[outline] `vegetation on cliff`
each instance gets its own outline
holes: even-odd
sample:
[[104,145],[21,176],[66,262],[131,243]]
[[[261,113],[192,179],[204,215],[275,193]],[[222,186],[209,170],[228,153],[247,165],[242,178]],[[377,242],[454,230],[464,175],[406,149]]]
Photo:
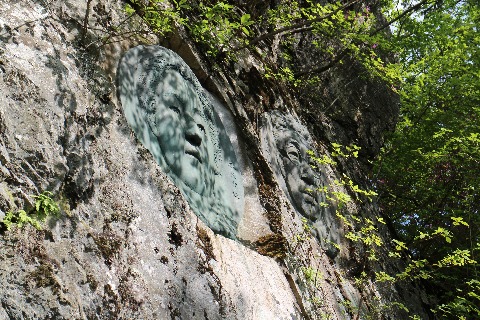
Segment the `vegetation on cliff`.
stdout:
[[480,111],[479,36],[480,7],[473,0],[367,1],[342,1],[325,3],[311,0],[285,0],[269,4],[261,1],[213,1],[157,0],[146,3],[139,0],[127,0],[127,12],[139,14],[151,31],[164,35],[176,28],[184,28],[215,64],[234,62],[244,50],[249,50],[264,62],[264,76],[284,82],[292,88],[300,88],[317,81],[322,73],[350,58],[361,63],[370,76],[379,77],[390,84],[390,89],[401,96],[400,120],[395,131],[389,137],[375,165],[374,181],[378,192],[382,215],[395,238],[396,250],[390,254],[390,259],[408,259],[404,272],[396,274],[377,273],[377,281],[397,281],[409,278],[421,278],[439,303],[431,310],[441,317],[467,319],[480,316],[480,282],[477,257],[480,251],[479,180],[480,139],[479,124]]
[[480,317],[480,278],[478,267],[478,257],[480,253],[480,176],[480,106],[480,37],[478,33],[480,10],[478,3],[473,1],[435,1],[396,24],[393,35],[386,42],[398,55],[402,78],[400,93],[401,97],[401,111],[400,120],[395,131],[388,140],[377,164],[376,180],[384,215],[390,220],[396,237],[405,247],[404,254],[409,256],[414,262],[422,263],[423,272],[416,275],[425,279],[431,294],[438,298],[439,302],[435,310],[438,316],[449,318],[471,319]]

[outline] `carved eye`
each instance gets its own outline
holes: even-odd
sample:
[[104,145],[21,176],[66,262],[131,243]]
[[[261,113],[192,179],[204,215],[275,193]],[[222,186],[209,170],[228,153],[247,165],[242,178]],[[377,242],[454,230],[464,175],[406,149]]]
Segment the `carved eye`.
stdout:
[[289,144],[286,148],[286,152],[289,159],[294,162],[299,162],[300,160],[300,154],[298,149],[295,145]]
[[171,105],[169,108],[173,111],[179,115],[181,114],[180,110],[177,106]]
[[197,125],[203,133],[203,134],[207,134],[206,133],[205,127],[201,124],[197,124]]

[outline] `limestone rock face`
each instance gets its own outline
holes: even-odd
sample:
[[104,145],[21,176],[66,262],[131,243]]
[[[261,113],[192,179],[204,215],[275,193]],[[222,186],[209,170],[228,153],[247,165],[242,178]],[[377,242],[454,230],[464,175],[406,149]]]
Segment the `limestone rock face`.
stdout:
[[[123,53],[140,44],[158,44],[154,35],[135,35],[141,23],[135,17],[126,21],[121,2],[106,0],[6,1],[0,6],[0,220],[9,212],[35,211],[35,196],[49,190],[60,207],[59,215],[49,217],[40,231],[28,224],[22,228],[0,229],[0,319],[325,319],[355,319],[375,312],[368,298],[384,303],[398,299],[399,293],[388,287],[388,294],[368,279],[362,291],[355,287],[351,270],[362,270],[361,253],[344,238],[346,227],[330,213],[328,220],[317,219],[322,236],[314,237],[306,231],[302,217],[308,213],[295,203],[295,196],[276,173],[269,154],[263,149],[259,119],[264,110],[278,108],[291,97],[279,95],[274,99],[268,96],[277,92],[260,74],[255,62],[248,57],[232,70],[209,71],[200,54],[180,32],[162,43],[181,56],[197,76],[218,115],[237,158],[245,200],[234,209],[242,211],[235,237],[225,238],[195,213],[197,209],[172,176],[154,160],[156,156],[137,137],[127,122],[121,102],[117,100],[116,69]],[[327,166],[322,173],[325,184],[341,173]],[[338,244],[339,252],[330,252],[324,240]],[[116,33],[118,24],[128,36]],[[375,125],[378,135],[384,129]],[[372,150],[379,149],[374,140]],[[353,205],[348,210],[361,210]]]
[[[63,197],[61,217],[50,220],[41,232],[29,226],[2,232],[0,250],[1,305],[0,314],[1,319],[128,319],[248,319],[273,318],[290,319],[299,315],[294,296],[280,266],[275,261],[231,240],[216,235],[196,217],[178,189],[158,167],[150,154],[133,136],[120,107],[113,102],[115,87],[105,70],[98,69],[98,56],[82,50],[76,37],[82,32],[74,22],[83,18],[70,8],[81,10],[80,3],[58,3],[60,7],[45,7],[27,2],[8,2],[2,6],[0,55],[1,203],[2,212],[31,207],[35,195],[47,189]],[[107,59],[120,59],[118,54]]]

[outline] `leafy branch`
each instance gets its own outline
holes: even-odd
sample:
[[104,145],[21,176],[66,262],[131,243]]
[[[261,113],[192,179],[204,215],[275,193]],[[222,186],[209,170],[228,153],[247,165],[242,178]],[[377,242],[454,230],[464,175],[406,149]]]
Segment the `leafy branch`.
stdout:
[[52,199],[53,195],[50,191],[46,191],[41,194],[36,196],[33,196],[35,200],[34,208],[28,212],[24,210],[12,211],[12,210],[7,212],[4,218],[1,222],[5,226],[8,231],[14,226],[21,228],[26,224],[30,224],[38,230],[42,230],[41,223],[46,221],[47,217],[53,215],[57,215],[60,211],[58,203]]
[[251,40],[248,44],[238,48],[235,48],[236,51],[243,49],[249,46],[253,46],[259,42],[265,40],[274,36],[278,34],[284,33],[288,34],[289,33],[295,33],[309,31],[312,29],[308,28],[304,28],[302,27],[310,26],[315,23],[328,19],[335,15],[338,12],[347,8],[360,1],[361,0],[353,0],[353,1],[338,7],[327,14],[323,16],[318,17],[297,23],[289,26],[283,27],[274,31],[261,35]]

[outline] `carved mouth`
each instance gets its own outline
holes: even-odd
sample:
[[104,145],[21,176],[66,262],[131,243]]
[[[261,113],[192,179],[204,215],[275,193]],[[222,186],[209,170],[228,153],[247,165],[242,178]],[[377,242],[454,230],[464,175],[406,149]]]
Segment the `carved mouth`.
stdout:
[[306,191],[302,191],[305,202],[315,205],[317,201],[316,200],[312,193],[305,190]]
[[195,158],[201,163],[202,163],[201,157],[200,156],[200,152],[195,148],[187,148],[185,152],[187,154]]

